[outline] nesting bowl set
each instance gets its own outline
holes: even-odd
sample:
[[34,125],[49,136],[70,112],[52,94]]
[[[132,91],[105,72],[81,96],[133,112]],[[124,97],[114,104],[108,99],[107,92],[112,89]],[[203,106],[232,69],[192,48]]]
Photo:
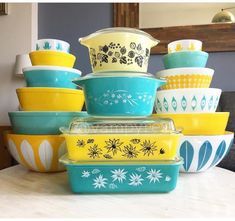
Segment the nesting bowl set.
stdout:
[[225,131],[229,116],[229,112],[216,112],[222,90],[215,88],[209,88],[214,74],[214,70],[206,67],[208,56],[206,52],[201,51],[202,47],[202,42],[191,39],[174,41],[168,45],[168,54],[163,57],[163,62],[166,69],[156,73],[156,76],[167,80],[167,82],[156,95],[155,108],[158,117],[171,118],[174,122],[177,129],[181,130],[184,135],[180,142],[179,155],[184,159],[184,163],[181,167],[181,172],[199,172],[204,171],[217,165],[224,157],[228,152],[233,143],[233,133]]
[[8,148],[15,160],[25,167],[31,170],[41,172],[53,172],[64,171],[65,167],[59,162],[59,158],[67,152],[65,139],[60,134],[59,127],[62,125],[69,125],[69,122],[75,117],[83,117],[87,115],[86,112],[81,112],[84,102],[84,95],[82,90],[77,90],[76,85],[72,83],[72,80],[79,78],[82,72],[73,68],[75,57],[69,53],[69,44],[63,41],[54,39],[42,39],[37,41],[36,51],[29,53],[33,66],[24,68],[23,72],[27,87],[19,88],[16,90],[20,105],[20,111],[9,112],[9,116],[13,131],[6,134],[8,144]]
[[156,92],[159,87],[165,84],[165,80],[160,79],[151,74],[147,73],[148,63],[151,47],[156,46],[159,41],[143,31],[127,28],[111,28],[101,30],[78,40],[89,49],[90,61],[93,73],[72,81],[83,89],[88,117],[74,119],[69,126],[60,128],[66,141],[68,153],[59,160],[67,167],[71,189],[76,193],[89,193],[152,192],[169,192],[175,188],[182,160],[177,155],[181,134],[175,128],[171,119],[152,119],[152,114],[156,97]]

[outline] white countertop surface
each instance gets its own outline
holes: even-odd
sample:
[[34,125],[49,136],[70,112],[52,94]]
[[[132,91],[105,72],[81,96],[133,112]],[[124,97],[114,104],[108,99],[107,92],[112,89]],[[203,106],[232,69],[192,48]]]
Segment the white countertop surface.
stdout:
[[70,191],[66,172],[45,174],[28,171],[19,165],[0,171],[0,218],[11,218],[15,217],[20,218],[25,217],[42,218],[46,217],[63,218],[106,218],[110,217],[117,218],[123,217],[128,218],[175,218],[188,217],[193,218],[200,217],[204,217],[208,218],[213,217],[235,217],[235,173],[217,167],[203,173],[191,174],[180,174],[177,186],[175,190],[169,193],[159,194],[114,194],[78,195],[74,194]]

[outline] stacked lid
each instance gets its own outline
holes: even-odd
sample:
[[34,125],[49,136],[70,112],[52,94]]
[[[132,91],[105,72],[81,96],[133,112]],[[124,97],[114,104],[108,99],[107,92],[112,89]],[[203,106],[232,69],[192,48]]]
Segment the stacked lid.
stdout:
[[168,54],[163,57],[164,65],[166,69],[157,73],[156,77],[164,78],[168,81],[157,94],[155,105],[155,109],[159,117],[168,117],[174,120],[176,127],[181,129],[185,136],[181,139],[180,146],[180,154],[184,159],[184,163],[181,170],[185,172],[199,172],[215,166],[221,161],[227,152],[231,145],[233,134],[225,132],[226,125],[229,117],[229,113],[216,112],[221,93],[221,89],[213,88],[209,88],[215,70],[205,67],[208,57],[208,53],[202,51],[202,42],[198,40],[188,39],[171,42],[168,46]]
[[13,133],[7,134],[8,146],[10,152],[17,161],[25,167],[35,171],[46,172],[61,171],[65,169],[63,165],[59,164],[58,158],[67,152],[64,138],[60,136],[59,126],[64,125],[69,125],[69,122],[75,117],[81,117],[87,114],[81,111],[84,103],[84,95],[82,90],[77,90],[77,86],[71,82],[81,76],[81,71],[72,68],[75,61],[75,56],[69,54],[69,44],[63,41],[54,39],[42,39],[37,41],[37,51],[30,52],[30,57],[33,67],[26,67],[23,72],[28,87],[16,89],[21,111],[10,112],[9,115],[13,130]]

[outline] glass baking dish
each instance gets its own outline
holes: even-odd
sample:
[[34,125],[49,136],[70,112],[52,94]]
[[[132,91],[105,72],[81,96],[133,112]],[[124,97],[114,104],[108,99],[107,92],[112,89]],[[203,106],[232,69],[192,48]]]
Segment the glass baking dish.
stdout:
[[93,118],[89,117],[87,118],[75,118],[70,124],[69,128],[61,128],[67,144],[68,154],[69,159],[79,161],[119,161],[142,160],[171,160],[175,158],[179,145],[179,141],[182,134],[176,130],[173,121],[169,119],[157,118],[127,119],[109,119]]

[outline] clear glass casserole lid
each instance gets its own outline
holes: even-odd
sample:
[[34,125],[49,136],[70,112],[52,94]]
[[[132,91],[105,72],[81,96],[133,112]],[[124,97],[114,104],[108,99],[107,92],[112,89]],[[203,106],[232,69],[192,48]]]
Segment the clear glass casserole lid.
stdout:
[[160,134],[164,134],[181,133],[176,130],[173,120],[166,118],[153,118],[153,117],[133,119],[115,118],[98,118],[88,117],[86,118],[75,118],[70,124],[69,128],[63,128],[65,127],[60,128],[61,132],[65,134]]
[[152,40],[156,44],[160,42],[159,40],[152,37],[151,35],[144,31],[138,29],[125,27],[114,27],[112,28],[107,28],[99,30],[85,37],[79,39],[79,42],[86,41],[84,40],[90,39],[96,37],[96,36],[101,34],[116,33],[128,33],[141,35],[147,37]]

